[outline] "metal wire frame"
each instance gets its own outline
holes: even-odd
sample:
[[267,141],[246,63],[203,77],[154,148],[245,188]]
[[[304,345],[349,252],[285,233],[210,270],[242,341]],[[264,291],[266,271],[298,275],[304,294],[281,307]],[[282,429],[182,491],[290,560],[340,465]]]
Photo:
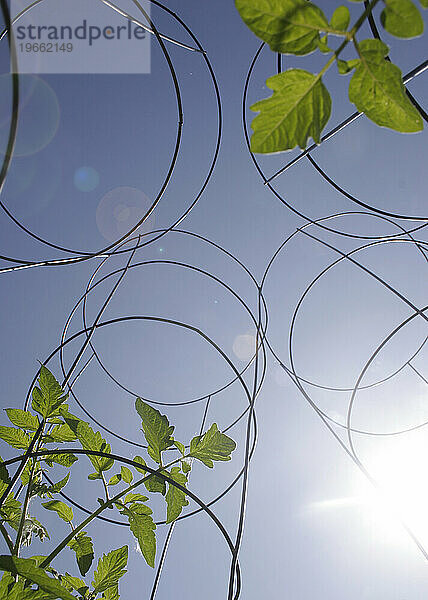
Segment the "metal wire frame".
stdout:
[[[256,63],[265,45],[261,44],[252,60],[245,80],[242,107],[243,130],[248,152],[264,184],[282,204],[305,221],[305,225],[287,237],[270,259],[262,279],[261,289],[263,289],[271,267],[280,253],[295,236],[302,234],[335,252],[340,256],[321,271],[308,285],[300,297],[292,317],[289,336],[289,365],[273,348],[269,338],[269,327],[267,332],[266,341],[267,347],[279,365],[297,387],[305,400],[312,408],[341,447],[367,479],[375,488],[379,487],[378,483],[357,455],[353,441],[353,434],[381,437],[401,435],[425,427],[428,421],[396,431],[385,432],[371,431],[352,427],[352,413],[358,391],[378,386],[394,377],[409,366],[426,384],[428,380],[412,365],[412,361],[425,346],[428,335],[409,359],[401,364],[394,372],[372,383],[363,384],[364,376],[377,355],[397,333],[417,316],[427,321],[426,308],[419,308],[383,278],[367,268],[360,262],[351,256],[355,253],[378,245],[396,242],[411,244],[419,251],[427,262],[427,241],[413,238],[415,231],[421,232],[427,225],[428,217],[396,214],[378,209],[350,194],[340,186],[319,166],[310,153],[318,147],[315,143],[269,177],[266,176],[257,159],[250,149],[247,121],[247,97],[252,74]],[[348,261],[362,270],[382,285],[414,311],[411,316],[398,325],[383,341],[369,357],[353,388],[329,386],[314,382],[303,377],[296,372],[293,354],[293,333],[300,306],[311,289],[324,274],[343,261]],[[336,214],[316,219],[311,218],[290,204],[270,183],[305,157],[331,187],[360,207],[366,208],[366,212],[356,211]],[[323,222],[351,215],[360,215],[377,218],[398,228],[398,234],[372,236],[353,234],[325,225]],[[346,423],[341,423],[323,411],[313,399],[303,384],[329,391],[351,393],[348,405]],[[309,227],[345,238],[360,240],[374,240],[349,252],[343,252],[335,243],[328,243],[320,237],[307,231]],[[331,138],[360,117],[357,111],[321,138],[321,144]],[[424,557],[428,560],[428,552],[415,533],[403,520],[397,517],[407,533]],[[428,69],[428,59],[402,77],[405,84]],[[413,96],[406,90],[409,97],[420,113],[423,119],[428,122],[427,113]],[[370,15],[369,23],[374,37],[381,39],[373,17]],[[397,220],[423,222],[407,230]],[[333,426],[346,430],[348,445],[344,442]],[[277,54],[277,71],[282,72],[282,56]]]
[[[285,372],[343,450],[373,485],[377,485],[358,455],[353,440],[353,434],[372,436],[397,436],[425,426],[425,422],[409,428],[391,432],[368,431],[352,427],[352,417],[358,391],[376,387],[392,379],[408,366],[424,379],[411,362],[425,346],[426,337],[410,358],[406,360],[392,373],[371,383],[363,383],[365,375],[378,354],[398,332],[417,317],[427,320],[426,307],[419,308],[378,274],[368,269],[353,256],[360,251],[389,243],[411,244],[427,260],[425,240],[414,238],[415,231],[422,233],[428,221],[426,217],[399,215],[381,210],[348,193],[323,170],[310,154],[316,147],[312,146],[272,176],[266,177],[254,155],[249,154],[265,185],[285,206],[304,221],[303,225],[287,237],[270,259],[260,283],[243,262],[218,244],[194,232],[176,228],[191,211],[202,195],[215,168],[220,147],[222,120],[220,95],[216,77],[206,53],[195,35],[177,15],[156,0],[151,3],[172,17],[192,39],[194,47],[160,33],[139,4],[133,0],[143,17],[137,21],[154,35],[168,65],[177,105],[177,130],[167,175],[151,207],[135,226],[109,246],[94,253],[64,248],[34,234],[15,218],[0,199],[0,205],[9,218],[28,235],[43,245],[75,256],[42,261],[25,260],[4,256],[0,258],[14,265],[1,269],[0,273],[41,266],[61,266],[89,260],[100,261],[66,321],[59,343],[44,360],[47,365],[55,358],[59,358],[64,384],[76,402],[89,418],[109,434],[136,447],[145,447],[138,442],[127,439],[107,427],[89,412],[73,387],[94,359],[109,378],[131,397],[138,395],[105,368],[101,354],[95,347],[93,339],[98,329],[126,322],[150,321],[191,331],[206,341],[223,359],[233,373],[233,377],[218,388],[196,398],[170,403],[177,406],[206,402],[201,431],[205,422],[210,400],[237,383],[249,404],[224,430],[228,431],[246,417],[244,460],[232,482],[215,498],[205,503],[191,490],[185,491],[199,507],[180,516],[178,520],[183,520],[203,511],[211,518],[225,540],[232,556],[228,584],[228,600],[237,599],[240,595],[242,583],[239,562],[239,553],[243,535],[249,466],[256,447],[257,429],[255,402],[261,392],[267,369],[267,352]],[[370,355],[354,386],[341,388],[312,381],[300,375],[296,369],[293,350],[294,332],[301,305],[317,282],[338,264],[353,264],[397,297],[411,309],[412,314],[395,327]],[[129,315],[101,321],[103,314],[131,269],[149,267],[155,268],[174,267],[191,271],[220,285],[239,303],[252,322],[256,336],[255,354],[243,369],[238,369],[224,350],[204,332],[195,326],[169,318],[150,315]],[[164,42],[181,46],[183,50],[200,52],[211,79],[216,100],[218,129],[209,170],[198,192],[183,214],[167,228],[140,235],[138,229],[156,208],[172,178],[179,154],[183,120],[180,84]],[[284,248],[294,239],[303,236],[325,246],[339,255],[309,283],[298,301],[290,323],[288,360],[280,356],[269,339],[269,304],[265,298],[264,289],[272,266]],[[243,298],[228,284],[209,271],[177,260],[136,260],[139,253],[146,247],[165,236],[175,234],[185,235],[207,244],[232,260],[247,274],[256,292],[257,311],[250,310],[250,301]],[[271,182],[305,157],[330,186],[349,200],[367,210],[343,213],[312,219],[295,208],[274,189]],[[357,215],[373,217],[398,229],[397,234],[373,236],[351,233],[327,226],[326,222]],[[309,393],[308,388],[350,394],[346,423],[333,419],[319,407]],[[241,482],[241,494],[237,517],[237,532],[234,541],[210,507],[222,499]],[[12,157],[16,139],[19,110],[19,78],[15,72],[12,76],[12,107],[8,145],[0,172],[0,193],[3,188]],[[87,303],[93,290],[112,277],[114,282],[93,322],[88,322]],[[329,243],[309,231],[316,228],[340,238],[370,241],[350,251],[343,251],[336,243]],[[7,1],[0,0],[6,27],[0,39],[7,38],[10,50],[12,65],[17,64]],[[5,461],[5,465],[18,463],[10,488],[0,500],[0,504],[18,480],[27,457],[41,455],[31,445],[25,455]],[[154,600],[173,533],[172,525],[167,534],[149,600]],[[249,140],[246,117],[247,94],[253,70],[261,51],[260,47],[251,64],[244,84],[243,105],[243,126],[246,143],[249,151]],[[136,466],[133,461],[123,456],[78,449],[63,449],[61,453],[110,457],[125,464]],[[73,342],[82,338],[83,342],[69,367],[65,366],[64,350]],[[126,262],[123,267],[113,269],[98,278],[103,266],[109,268],[109,258],[122,254]],[[330,139],[361,115],[355,114],[326,134],[322,141]],[[69,325],[81,306],[82,312],[82,327],[68,336]],[[404,77],[406,83],[426,70],[428,65],[426,60]],[[403,522],[407,532],[427,559],[427,552],[412,530]],[[62,496],[85,513],[92,513],[89,509],[62,492]],[[98,515],[100,520],[125,527],[126,523]],[[31,391],[37,378],[37,373],[30,385],[24,407],[28,406]],[[408,230],[396,220],[416,221]],[[335,428],[346,431],[348,444],[343,441]],[[184,489],[165,474],[159,475],[171,484]],[[425,120],[427,112],[412,98]],[[376,38],[380,36],[372,19],[370,25]],[[167,404],[147,397],[148,402],[159,405]],[[100,0],[114,10],[116,5],[106,0]],[[277,56],[277,69],[282,70],[281,57]],[[36,0],[27,10],[31,9],[42,0]],[[244,378],[245,374],[250,378],[249,384]]]

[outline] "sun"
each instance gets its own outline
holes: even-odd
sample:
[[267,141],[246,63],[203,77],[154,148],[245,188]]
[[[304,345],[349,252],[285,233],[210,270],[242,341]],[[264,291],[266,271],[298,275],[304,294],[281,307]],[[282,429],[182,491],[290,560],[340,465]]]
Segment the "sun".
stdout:
[[382,449],[371,453],[364,459],[364,465],[368,472],[375,482],[375,486],[368,482],[361,494],[361,501],[386,517],[400,521],[411,529],[423,546],[428,547],[428,438],[423,432],[413,432],[407,436],[396,436],[385,441],[382,445]]
[[403,543],[403,536],[410,534],[420,547],[428,552],[428,438],[422,430],[411,434],[381,439],[377,438],[375,443],[371,443],[359,457],[373,482],[364,476],[360,471],[356,471],[349,496],[338,498],[332,498],[310,503],[306,508],[311,513],[338,512],[356,510],[363,517],[367,517],[371,533],[395,547]]

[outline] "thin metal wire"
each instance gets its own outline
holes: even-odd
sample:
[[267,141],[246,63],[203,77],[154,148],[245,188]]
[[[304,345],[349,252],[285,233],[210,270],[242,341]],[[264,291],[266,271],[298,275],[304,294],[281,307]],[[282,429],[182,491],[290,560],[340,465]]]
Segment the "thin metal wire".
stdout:
[[[129,231],[107,247],[94,252],[65,248],[31,232],[8,209],[1,196],[14,152],[20,111],[20,88],[12,24],[6,0],[0,0],[5,26],[0,39],[7,40],[12,68],[12,103],[7,147],[0,170],[0,208],[24,233],[43,246],[67,253],[66,257],[43,260],[27,260],[1,255],[0,259],[11,264],[0,269],[1,274],[37,267],[61,267],[91,260],[95,262],[91,276],[66,319],[57,344],[53,344],[43,364],[54,365],[57,360],[71,399],[90,420],[111,436],[129,445],[145,449],[145,444],[117,432],[107,425],[105,416],[94,416],[77,390],[89,368],[98,367],[100,373],[132,399],[138,396],[155,405],[180,407],[205,403],[200,432],[204,430],[209,409],[227,391],[236,399],[238,408],[230,421],[222,424],[222,431],[244,432],[237,445],[242,448],[243,458],[232,478],[214,498],[204,501],[190,489],[185,489],[163,473],[158,474],[168,483],[186,492],[194,504],[173,523],[169,525],[151,588],[150,600],[154,600],[167,562],[167,555],[177,523],[202,512],[208,515],[226,542],[231,558],[228,580],[228,600],[238,600],[243,588],[239,559],[244,532],[250,465],[256,449],[258,432],[255,406],[261,394],[269,365],[278,367],[284,372],[342,450],[362,474],[377,488],[378,484],[361,458],[355,443],[355,436],[381,439],[387,436],[407,435],[428,425],[426,419],[410,427],[384,431],[354,426],[352,421],[359,392],[379,389],[402,373],[411,372],[421,382],[428,383],[427,377],[412,363],[426,350],[427,334],[415,345],[415,349],[387,374],[372,381],[366,381],[368,372],[376,358],[400,332],[416,320],[423,325],[428,321],[427,308],[418,306],[405,291],[399,289],[383,275],[363,263],[359,255],[375,248],[413,248],[425,268],[428,262],[427,241],[422,238],[428,223],[428,217],[397,214],[382,210],[349,193],[333,179],[311,154],[318,146],[312,145],[271,176],[266,176],[256,157],[250,151],[247,117],[247,97],[255,66],[264,46],[259,47],[250,65],[244,84],[242,103],[243,135],[252,161],[265,187],[303,222],[279,246],[269,259],[260,280],[235,254],[199,233],[178,228],[203,195],[216,167],[222,135],[222,108],[217,78],[206,52],[195,35],[179,16],[156,0],[151,4],[170,16],[191,40],[192,46],[160,33],[137,0],[132,1],[142,17],[137,19],[108,0],[99,0],[155,37],[167,65],[177,109],[177,126],[165,177],[149,210]],[[305,376],[296,365],[295,338],[303,304],[311,301],[316,285],[339,267],[357,270],[405,306],[411,314],[394,326],[374,350],[368,346],[367,358],[355,382],[341,387]],[[134,389],[108,368],[97,340],[97,333],[116,326],[143,322],[187,331],[205,342],[233,374],[215,388],[189,398],[172,397],[171,402],[163,402]],[[250,321],[255,341],[253,354],[244,367],[238,367],[214,337],[195,325],[171,316],[129,314],[106,318],[106,313],[130,273],[138,274],[141,283],[149,269],[170,269],[177,273],[186,272],[217,285]],[[216,136],[205,145],[210,151],[210,164],[197,193],[179,217],[167,227],[143,233],[139,229],[157,208],[176,171],[181,145],[183,122],[182,87],[164,42],[178,46],[201,57],[210,79],[215,100]],[[315,275],[311,275],[291,314],[288,336],[288,357],[275,348],[271,310],[266,291],[274,267],[296,240],[326,248],[335,257]],[[361,209],[310,218],[295,207],[273,187],[272,182],[305,157],[330,187]],[[251,292],[246,295],[223,275],[179,259],[153,260],[141,255],[145,250],[167,236],[180,236],[195,244],[203,244],[236,267],[249,283]],[[230,534],[211,508],[238,486],[240,491],[236,514],[236,534]],[[324,411],[313,396],[317,390],[348,396],[346,418],[343,422]],[[368,235],[346,231],[333,226],[341,221],[351,221],[354,227],[359,218],[370,219],[371,224],[391,227],[392,234]],[[59,451],[35,451],[33,443],[23,455],[5,461],[4,465],[18,465],[7,489],[0,500],[0,505],[17,483],[27,458],[53,454]],[[67,448],[60,450],[61,454],[104,456],[132,467],[139,464],[123,455]],[[360,113],[354,113],[322,137],[322,143],[331,139],[360,117]],[[428,558],[427,550],[409,525],[401,519],[403,527],[424,557]],[[428,69],[428,61],[423,61],[403,78],[407,84]],[[92,510],[62,490],[60,495],[84,514],[91,514]],[[103,293],[103,297],[93,319],[89,318],[88,305]],[[98,519],[113,526],[129,526],[126,522],[99,515]],[[28,406],[39,373],[35,373],[27,392],[24,408]],[[43,0],[36,0],[17,16],[15,22]],[[416,99],[409,93],[410,98],[426,121],[427,115]],[[282,55],[275,55],[276,68],[279,73],[283,67]],[[374,37],[380,37],[375,21],[369,21]],[[343,241],[361,244],[352,248],[340,246]],[[123,254],[123,265],[114,264]],[[157,526],[166,525],[165,521],[157,521]]]

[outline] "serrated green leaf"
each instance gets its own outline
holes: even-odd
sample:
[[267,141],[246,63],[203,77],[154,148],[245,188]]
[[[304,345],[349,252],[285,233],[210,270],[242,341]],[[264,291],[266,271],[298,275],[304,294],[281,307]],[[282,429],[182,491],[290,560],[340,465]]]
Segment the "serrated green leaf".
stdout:
[[118,586],[113,586],[109,588],[102,594],[101,600],[119,600],[119,593]]
[[87,592],[89,588],[84,581],[79,578],[72,576],[68,573],[62,576],[62,581],[66,584],[72,589],[78,592],[81,596],[85,597]]
[[43,365],[41,365],[38,381],[40,388],[35,387],[32,392],[32,407],[34,411],[39,413],[42,417],[46,419],[56,412],[59,407],[67,400],[68,394],[64,392],[60,385],[51,372]]
[[[183,508],[189,504],[186,498],[186,494],[180,489],[176,487],[172,484],[168,483],[168,491],[165,497],[167,505],[167,515],[166,524],[176,520],[181,513]],[[180,467],[172,467],[169,476],[176,482],[185,487],[187,483],[187,476],[180,472]]]
[[57,443],[60,442],[71,442],[76,440],[77,438],[76,434],[71,429],[68,424],[64,423],[53,427],[49,433],[49,437],[52,438],[52,441]]
[[85,531],[81,531],[67,544],[75,553],[79,570],[82,576],[85,576],[91,566],[94,556],[94,552],[93,543],[91,537],[87,535]]
[[76,600],[70,592],[60,584],[58,580],[48,576],[44,570],[36,566],[35,562],[31,559],[20,558],[4,555],[0,556],[0,569],[9,572],[13,575],[19,575],[29,580],[40,587],[45,592],[52,594],[54,598],[59,598],[62,600]]
[[102,479],[102,476],[98,473],[91,473],[86,477],[90,480],[98,480]]
[[3,600],[54,600],[58,597],[56,595],[48,594],[41,589],[35,590],[29,587],[28,586],[28,581],[20,577],[16,583],[14,578],[10,573],[5,572],[0,582],[0,598]]
[[385,7],[381,14],[381,22],[386,31],[395,36],[401,38],[412,38],[421,35],[424,30],[424,23],[421,15],[418,9],[411,0],[385,0]]
[[144,480],[144,485],[147,490],[152,493],[160,493],[165,496],[166,492],[166,484],[165,480],[161,477],[157,475],[151,475],[145,482]]
[[350,12],[348,7],[342,5],[336,8],[334,12],[330,21],[330,24],[333,29],[340,31],[347,31],[350,21]]
[[63,454],[59,452],[58,454],[47,455],[43,460],[50,466],[52,466],[52,462],[68,468],[72,466],[78,459],[74,454],[70,453]]
[[420,131],[423,127],[422,117],[407,97],[402,80],[402,75],[399,68],[385,59],[388,53],[388,47],[378,39],[368,39],[359,43],[359,52],[361,60],[354,73],[349,86],[349,98],[359,110],[378,125],[386,127],[402,132],[413,132]]
[[174,442],[172,435],[174,427],[169,425],[167,417],[143,401],[138,397],[135,404],[136,409],[142,420],[142,429],[148,445],[148,452],[154,461],[161,465],[161,452],[172,446]]
[[20,429],[12,428],[13,427],[0,426],[0,438],[14,448],[21,449],[26,449],[28,446],[30,441],[28,436],[25,432]]
[[[75,434],[84,449],[89,450],[111,453],[111,446],[102,437],[99,431],[96,432],[91,428],[89,424],[71,415],[63,413],[63,416],[67,424]],[[114,460],[110,458],[106,458],[88,455],[88,457],[94,467],[96,472],[100,473],[104,471],[108,471],[114,465]]]
[[154,564],[156,552],[156,539],[154,531],[156,526],[147,510],[150,507],[140,504],[136,504],[129,507],[123,508],[122,514],[127,516],[131,530],[138,542],[139,547],[148,565],[154,568]]
[[188,473],[191,471],[192,463],[193,458],[188,457],[181,459],[181,466],[183,473],[187,474]]
[[[25,466],[20,476],[22,484],[26,486],[29,482],[33,468],[33,459],[30,459]],[[40,463],[39,465],[38,461],[34,467],[33,478],[33,483],[38,483],[41,479],[42,472],[41,474]]]
[[212,469],[213,466],[213,461],[228,461],[232,459],[230,455],[236,447],[236,443],[229,437],[219,431],[217,425],[214,423],[208,431],[202,436],[197,436],[192,439],[190,446],[190,456],[199,460]]
[[57,493],[61,491],[65,486],[68,482],[70,475],[68,472],[65,477],[58,482],[50,486],[48,489],[50,493]]
[[92,583],[95,593],[103,592],[109,588],[117,585],[119,580],[126,572],[126,568],[128,556],[128,546],[124,546],[112,551],[100,558],[98,562],[97,569],[94,574],[94,580]]
[[320,31],[325,31],[328,26],[328,22],[321,9],[314,4],[306,0],[235,0],[236,7],[247,26],[260,38],[269,45],[273,51],[288,54],[304,55],[316,50]]
[[73,513],[72,508],[67,505],[61,501],[57,500],[52,500],[41,504],[45,509],[56,512],[60,518],[69,523],[73,521]]
[[21,502],[13,497],[12,492],[6,499],[3,503],[0,509],[0,513],[4,519],[9,522],[13,521],[18,517],[20,517],[21,513]]
[[[144,485],[149,492],[156,493],[160,493],[165,496],[166,490],[166,485],[165,481],[162,477],[155,475],[151,475],[145,482],[144,480]],[[143,458],[137,455],[133,458],[134,462],[138,462],[140,464],[144,467],[146,464]],[[144,475],[148,475],[151,473],[143,468],[134,467],[140,473]]]
[[133,475],[129,468],[125,467],[126,466],[121,466],[121,477],[124,482],[129,484],[131,483],[133,479]]
[[253,119],[252,128],[254,132],[251,139],[251,151],[261,153],[273,153],[292,149],[297,145],[304,149],[310,136],[318,143],[323,129],[327,123],[331,113],[331,98],[320,78],[306,71],[299,69],[291,69],[269,78],[266,82],[267,86],[275,92],[271,97],[258,102],[251,106],[251,110],[261,113]]
[[38,429],[39,425],[39,421],[37,417],[29,412],[19,409],[7,408],[5,410],[10,421],[14,425],[22,429],[34,431]]

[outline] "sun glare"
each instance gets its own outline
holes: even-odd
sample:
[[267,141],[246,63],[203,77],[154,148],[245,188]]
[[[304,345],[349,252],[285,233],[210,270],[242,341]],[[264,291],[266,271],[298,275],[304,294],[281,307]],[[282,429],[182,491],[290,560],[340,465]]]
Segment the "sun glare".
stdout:
[[368,517],[371,531],[394,545],[402,543],[404,531],[400,523],[408,527],[424,548],[428,550],[428,471],[426,464],[428,453],[428,443],[415,435],[413,439],[397,438],[385,440],[382,446],[382,450],[372,451],[365,456],[363,464],[377,485],[374,485],[360,474],[355,478],[354,493],[347,497],[327,499],[312,503],[306,508],[312,513],[340,511],[350,509],[357,509]]
[[365,465],[370,474],[377,483],[376,488],[367,493],[366,501],[376,504],[402,520],[413,529],[417,536],[428,541],[428,472],[426,468],[426,461],[428,453],[428,444],[418,439],[402,439],[396,438],[388,443],[382,450],[365,461]]

